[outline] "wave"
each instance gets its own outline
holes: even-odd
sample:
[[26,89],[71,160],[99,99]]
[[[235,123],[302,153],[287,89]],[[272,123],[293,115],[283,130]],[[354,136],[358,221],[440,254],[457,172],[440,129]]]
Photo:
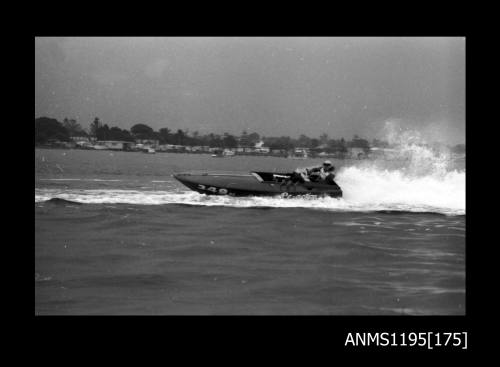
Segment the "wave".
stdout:
[[[56,205],[65,205],[70,204],[75,205],[81,205],[81,203],[77,201],[75,201],[64,199],[59,197],[56,197],[46,200],[47,203],[50,203]],[[36,198],[35,201],[36,203]]]

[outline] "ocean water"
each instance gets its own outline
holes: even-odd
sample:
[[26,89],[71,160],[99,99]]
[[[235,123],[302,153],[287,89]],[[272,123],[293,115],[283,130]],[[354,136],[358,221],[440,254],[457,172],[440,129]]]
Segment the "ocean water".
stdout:
[[190,191],[171,176],[173,172],[190,170],[265,171],[286,171],[321,163],[321,159],[296,160],[283,158],[239,156],[215,159],[208,155],[68,150],[35,149],[35,314],[177,314],[366,315],[465,315],[465,162],[421,147],[408,146],[401,149],[399,160],[332,160],[337,169],[337,181],[344,191],[344,198],[237,198],[221,196],[207,196]]

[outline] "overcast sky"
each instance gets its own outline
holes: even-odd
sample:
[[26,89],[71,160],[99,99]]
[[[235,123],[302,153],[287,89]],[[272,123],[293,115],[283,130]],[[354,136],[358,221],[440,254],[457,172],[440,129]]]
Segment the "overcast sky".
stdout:
[[350,139],[355,134],[368,138],[380,137],[385,121],[397,119],[405,126],[431,132],[435,139],[454,144],[465,142],[465,38],[327,38],[267,38],[226,37],[214,38],[35,38],[35,117],[74,118],[86,129],[94,117],[99,117],[103,123],[128,129],[136,123],[144,123],[154,128],[187,129],[203,134],[227,132],[238,135],[244,130],[267,136],[285,136],[298,137],[301,133],[315,138],[325,131],[330,137]]

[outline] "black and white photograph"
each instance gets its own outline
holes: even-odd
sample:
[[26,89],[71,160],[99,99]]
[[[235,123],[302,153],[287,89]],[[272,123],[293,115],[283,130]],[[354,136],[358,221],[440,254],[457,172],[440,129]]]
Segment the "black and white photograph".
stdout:
[[465,37],[420,36],[159,36],[153,37],[35,36],[35,315],[139,315],[404,316],[466,316],[466,207]]

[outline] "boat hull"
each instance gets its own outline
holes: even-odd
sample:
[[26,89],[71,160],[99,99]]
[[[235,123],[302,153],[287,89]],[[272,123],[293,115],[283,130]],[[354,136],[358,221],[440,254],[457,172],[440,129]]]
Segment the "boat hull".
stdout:
[[209,195],[252,196],[294,196],[305,195],[341,197],[343,192],[337,184],[315,183],[311,182],[299,183],[292,183],[286,178],[291,174],[281,173],[252,172],[248,173],[216,173],[212,172],[196,173],[185,172],[174,174],[176,179],[190,189],[197,192]]

